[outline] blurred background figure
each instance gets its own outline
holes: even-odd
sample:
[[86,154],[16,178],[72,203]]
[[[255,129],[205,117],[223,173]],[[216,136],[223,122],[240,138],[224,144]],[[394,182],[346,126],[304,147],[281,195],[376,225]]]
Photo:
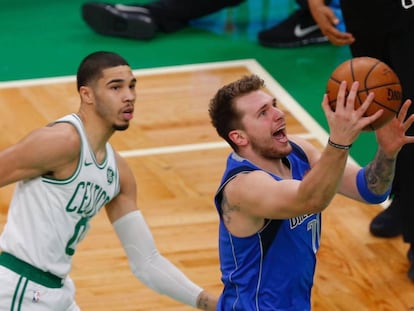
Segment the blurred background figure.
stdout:
[[[361,1],[355,0],[341,0],[340,4],[347,32],[342,32],[337,29],[335,13],[321,0],[309,0],[309,7],[314,18],[323,33],[332,43],[337,45],[350,44],[350,49],[353,57],[368,56],[376,58],[388,64],[398,74],[403,90],[403,99],[414,99],[414,78],[411,71],[414,66],[414,1],[410,0],[395,1],[391,0],[376,1],[372,0]],[[413,224],[414,212],[412,205],[414,190],[414,182],[412,178],[412,172],[414,172],[414,145],[405,145],[399,154],[396,164],[396,172],[390,197],[391,201],[390,205],[376,216],[370,224],[370,231],[374,236],[388,238],[403,234],[404,242],[409,244],[407,255],[409,262],[408,277],[414,282],[414,228]],[[414,135],[414,127],[412,126],[407,130],[408,135]],[[414,112],[413,105],[409,110],[409,115]]]
[[[187,27],[196,20],[226,8],[237,6],[246,0],[201,0],[197,1],[187,0],[159,0],[148,4],[138,5],[111,4],[98,2],[87,2],[82,7],[82,16],[85,22],[96,32],[103,35],[124,37],[142,40],[146,40],[154,38],[158,32],[171,33]],[[295,47],[328,42],[328,38],[323,34],[310,13],[306,0],[296,0],[296,8],[290,16],[270,28],[260,31],[257,36],[260,44],[271,47]],[[327,2],[337,14],[341,16],[337,0]],[[341,29],[340,21],[337,26]]]

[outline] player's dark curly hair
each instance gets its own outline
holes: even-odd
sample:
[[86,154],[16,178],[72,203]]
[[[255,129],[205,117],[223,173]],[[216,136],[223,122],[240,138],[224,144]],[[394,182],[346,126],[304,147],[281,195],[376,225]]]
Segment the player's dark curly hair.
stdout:
[[237,151],[237,147],[231,140],[228,134],[233,130],[243,128],[240,121],[242,117],[241,113],[236,109],[234,104],[236,99],[242,96],[262,88],[265,86],[263,79],[256,75],[249,75],[251,76],[246,76],[236,81],[222,87],[211,100],[209,106],[209,113],[211,121],[219,136],[226,140],[233,150]]
[[111,52],[102,51],[98,51],[90,54],[84,58],[79,66],[77,73],[77,89],[79,90],[81,86],[89,85],[93,81],[98,80],[102,75],[102,70],[113,67],[125,65],[129,66],[128,62],[118,54]]

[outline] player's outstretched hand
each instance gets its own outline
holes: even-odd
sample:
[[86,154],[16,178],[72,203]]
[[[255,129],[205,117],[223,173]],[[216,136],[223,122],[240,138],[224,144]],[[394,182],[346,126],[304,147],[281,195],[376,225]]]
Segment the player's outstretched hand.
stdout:
[[374,94],[370,93],[362,105],[355,109],[355,102],[359,84],[356,80],[352,85],[348,95],[347,92],[347,85],[345,81],[343,81],[339,88],[335,110],[330,107],[327,96],[325,95],[322,106],[325,113],[330,130],[330,136],[331,140],[338,144],[345,145],[351,145],[356,139],[362,130],[381,116],[384,110],[379,110],[370,116],[364,116],[369,106],[372,102],[374,98]]
[[376,130],[376,135],[379,146],[387,157],[391,159],[395,158],[403,145],[410,143],[414,143],[414,136],[407,136],[406,133],[407,129],[414,123],[414,113],[407,117],[407,113],[409,108],[412,103],[412,100],[406,100],[403,104],[396,118],[393,119],[388,123],[382,127]]

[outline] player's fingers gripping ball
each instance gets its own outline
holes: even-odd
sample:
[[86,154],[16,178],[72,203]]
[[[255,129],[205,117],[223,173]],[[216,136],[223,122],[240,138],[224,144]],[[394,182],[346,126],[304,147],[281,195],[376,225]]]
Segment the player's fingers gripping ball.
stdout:
[[369,107],[366,112],[366,116],[370,116],[379,110],[383,109],[382,115],[363,130],[370,131],[375,130],[381,127],[387,123],[398,114],[400,108],[402,103],[402,88],[398,76],[389,66],[377,59],[369,57],[357,57],[346,61],[339,65],[332,73],[327,84],[327,92],[330,106],[335,110],[336,104],[337,96],[341,82],[346,80],[347,84],[347,94],[348,94],[353,82],[358,80],[359,86],[355,103],[355,109],[362,105],[369,93],[372,92],[375,94],[375,98]]

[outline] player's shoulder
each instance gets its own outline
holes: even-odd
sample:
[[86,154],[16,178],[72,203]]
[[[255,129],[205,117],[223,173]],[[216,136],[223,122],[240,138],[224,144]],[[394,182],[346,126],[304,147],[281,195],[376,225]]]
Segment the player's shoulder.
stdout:
[[118,169],[120,178],[123,181],[128,181],[128,183],[135,183],[135,178],[132,170],[125,158],[120,155],[119,153],[114,150]]
[[36,139],[38,141],[49,148],[62,150],[62,152],[74,153],[77,154],[81,146],[81,139],[79,134],[76,128],[72,124],[68,123],[56,123],[37,129],[32,134]]
[[58,123],[55,123],[45,128],[50,130],[50,135],[58,139],[63,139],[67,141],[67,143],[78,144],[79,144],[81,139],[78,131],[74,125],[70,123],[66,122],[62,122]]

